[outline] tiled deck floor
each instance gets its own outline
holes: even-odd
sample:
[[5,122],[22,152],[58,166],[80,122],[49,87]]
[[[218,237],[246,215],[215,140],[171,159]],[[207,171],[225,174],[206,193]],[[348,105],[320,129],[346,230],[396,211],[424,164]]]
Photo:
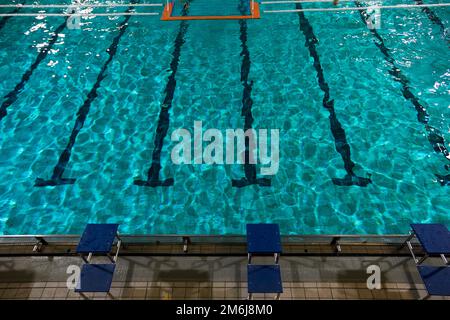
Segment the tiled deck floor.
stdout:
[[[121,256],[119,260],[110,294],[88,294],[84,296],[67,289],[66,282],[68,275],[66,271],[69,265],[81,265],[81,259],[77,257],[0,257],[0,299],[245,299],[247,295],[246,272],[246,257],[202,257],[188,256],[184,257],[158,256],[145,257],[129,256]],[[280,259],[284,289],[281,299],[422,299],[427,295],[411,257],[307,257],[285,257]],[[382,290],[368,290],[366,286],[367,276],[366,267],[375,264],[381,266]],[[252,263],[271,263],[271,258],[257,257]],[[273,295],[255,295],[254,299],[273,299]],[[94,262],[100,262],[103,258],[94,258]],[[429,262],[439,263],[431,258]],[[445,299],[439,296],[431,299]]]

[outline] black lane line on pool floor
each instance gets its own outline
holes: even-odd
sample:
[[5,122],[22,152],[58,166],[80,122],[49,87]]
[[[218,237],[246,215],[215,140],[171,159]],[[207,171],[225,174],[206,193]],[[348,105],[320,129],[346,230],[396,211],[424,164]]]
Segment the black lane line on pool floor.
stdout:
[[[6,23],[12,16],[5,16],[7,17],[2,17],[2,19],[0,21],[0,30],[4,27]],[[19,6],[12,11],[7,14],[13,14],[18,13],[21,9]],[[23,1],[19,4],[24,5],[25,3],[25,1]]]
[[[170,116],[169,112],[172,106],[176,85],[176,75],[180,60],[182,46],[185,42],[185,36],[188,29],[188,25],[187,21],[181,21],[178,33],[174,43],[174,49],[170,66],[170,71],[171,73],[165,88],[165,97],[161,105],[154,143],[154,148],[152,154],[152,162],[147,175],[147,180],[135,179],[134,184],[138,186],[155,187],[168,187],[174,185],[174,179],[170,178],[163,180],[160,179],[160,172],[162,168],[161,163],[161,154],[164,143],[164,140],[167,135],[170,122]],[[189,10],[188,7],[183,9],[182,16],[186,16]],[[188,1],[187,3],[191,3],[193,1]]]
[[[120,32],[114,39],[107,51],[109,57],[102,67],[100,72],[94,85],[88,94],[86,99],[78,111],[74,126],[67,145],[65,149],[60,156],[57,164],[54,168],[52,176],[50,180],[45,180],[38,177],[35,182],[35,187],[55,186],[69,184],[73,184],[76,179],[74,178],[64,178],[62,177],[67,166],[70,160],[71,153],[76,140],[77,136],[83,127],[92,103],[98,96],[97,91],[100,87],[102,80],[106,77],[105,73],[109,64],[113,59],[117,52],[117,48],[121,38],[125,32],[128,26],[128,22],[131,16],[128,14],[119,26]],[[132,11],[134,7],[130,7],[125,11],[128,13]]]
[[[330,98],[329,87],[325,79],[318,52],[317,53],[316,44],[318,41],[311,25],[303,12],[298,12],[300,25],[300,29],[303,33],[306,39],[306,46],[308,47],[310,55],[313,59],[319,85],[320,88],[324,94],[323,101],[322,100],[323,107],[327,109],[329,113],[330,127],[334,140],[336,150],[341,156],[344,163],[344,167],[347,174],[343,179],[339,178],[332,178],[333,184],[340,186],[350,186],[354,185],[362,187],[365,187],[372,182],[370,176],[367,178],[357,176],[353,171],[355,164],[352,160],[350,147],[347,141],[345,131],[337,118],[334,106],[334,100]],[[300,10],[302,9],[301,3],[297,3],[296,8]]]
[[11,106],[18,98],[18,96],[23,90],[26,84],[29,80],[35,70],[46,57],[58,39],[59,35],[66,27],[67,18],[55,31],[47,46],[42,48],[35,60],[35,61],[30,67],[23,75],[20,82],[16,85],[14,89],[4,96],[5,100],[0,107],[0,122],[7,114],[7,108]]
[[[251,97],[253,82],[248,80],[251,64],[250,53],[247,44],[247,40],[248,36],[247,31],[247,22],[244,20],[239,20],[240,30],[240,37],[242,50],[240,54],[242,56],[241,73],[241,82],[243,86],[242,109],[241,114],[244,118],[244,132],[248,130],[252,130],[252,126],[254,119],[252,113],[252,109],[253,101]],[[240,188],[251,185],[267,186],[271,186],[271,180],[267,178],[257,178],[256,165],[249,163],[250,157],[250,146],[249,139],[245,136],[245,154],[244,169],[245,177],[238,180],[232,178],[232,186]],[[244,11],[244,7],[240,7],[241,13]]]
[[[395,81],[400,83],[402,87],[401,91],[405,99],[410,101],[414,106],[417,113],[417,118],[419,122],[425,126],[427,137],[435,152],[443,154],[446,159],[450,161],[450,154],[446,147],[444,138],[441,132],[437,129],[428,124],[429,119],[429,115],[424,107],[416,96],[410,91],[408,79],[404,76],[400,69],[396,66],[396,62],[390,53],[390,49],[385,46],[383,39],[375,29],[369,29],[372,35],[378,40],[375,44],[383,54],[385,60],[391,65],[392,69],[388,71],[392,76]],[[439,182],[442,186],[446,185],[450,185],[450,174],[445,175],[435,174]],[[369,16],[365,10],[359,10],[360,16],[364,24],[367,24]],[[359,1],[355,1],[355,5],[359,7],[363,6]],[[445,169],[449,171],[449,165],[445,165]]]
[[[445,29],[445,27],[442,21],[435,13],[435,12],[428,7],[423,7],[422,10],[422,12],[426,13],[430,21],[434,24],[438,26],[439,26],[440,29],[445,40],[446,36]],[[422,5],[425,3],[421,0],[415,0],[416,4],[421,5]],[[447,41],[449,41],[448,38]]]

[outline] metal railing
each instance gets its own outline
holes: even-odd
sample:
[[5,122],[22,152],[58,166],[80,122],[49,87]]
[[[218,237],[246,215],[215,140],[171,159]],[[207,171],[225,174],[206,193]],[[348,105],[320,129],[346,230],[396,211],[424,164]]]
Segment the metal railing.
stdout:
[[[169,244],[183,243],[187,241],[190,243],[219,244],[235,244],[246,243],[246,235],[199,235],[183,234],[151,235],[147,234],[137,235],[131,235],[121,234],[120,236],[125,243],[134,244],[150,244],[154,243]],[[333,244],[337,242],[342,244],[347,243],[357,243],[362,244],[369,243],[392,244],[400,244],[405,242],[409,235],[407,234],[393,234],[389,235],[284,235],[281,237],[284,244]],[[69,234],[71,235],[40,235],[0,235],[0,245],[5,244],[27,244],[39,241],[51,244],[77,244],[81,235]]]

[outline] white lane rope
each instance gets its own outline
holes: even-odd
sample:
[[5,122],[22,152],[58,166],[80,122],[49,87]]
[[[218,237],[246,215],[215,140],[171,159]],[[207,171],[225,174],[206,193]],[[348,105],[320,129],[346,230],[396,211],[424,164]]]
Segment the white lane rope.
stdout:
[[[116,4],[98,4],[76,3],[71,4],[59,4],[39,5],[41,4],[32,5],[14,4],[0,5],[0,8],[12,8],[45,9],[69,9],[78,10],[82,9],[87,10],[97,8],[107,8],[136,7],[162,7],[164,3],[131,4],[122,3]],[[154,12],[130,12],[108,13],[71,13],[67,12],[63,13],[47,13],[43,12],[29,13],[22,13],[18,12],[16,13],[0,13],[0,17],[45,17],[49,16],[58,17],[87,17],[110,16],[151,16],[160,15],[160,13]]]
[[73,13],[75,14],[67,13],[27,13],[5,14],[0,14],[0,17],[42,17],[53,16],[62,17],[60,16],[69,17],[67,16],[74,17],[87,17],[110,16],[151,16],[160,15],[160,13],[152,12],[145,13],[129,12],[124,12],[122,13]]
[[[332,0],[282,0],[278,1],[262,1],[261,4],[282,4],[301,3],[330,3],[335,2]],[[355,0],[339,0],[339,3],[344,2],[352,2]]]
[[[428,4],[414,4],[408,5],[404,4],[396,5],[376,5],[361,7],[344,7],[322,8],[285,9],[273,10],[264,10],[263,13],[285,13],[308,12],[325,12],[348,11],[360,11],[370,9],[411,9],[429,7],[446,7],[450,6],[450,3],[432,3]],[[86,9],[95,8],[139,7],[162,7],[164,3],[132,4],[87,4],[73,3],[75,4],[63,5],[56,4],[54,5],[26,5],[16,4],[0,5],[0,8],[33,8],[42,9],[63,8],[70,9],[82,8]],[[159,13],[153,12],[143,13],[145,12],[111,13],[38,13],[0,13],[0,17],[30,17],[53,16],[81,16],[85,17],[106,16],[150,16],[159,15]],[[333,2],[333,0],[281,0],[277,1],[262,1],[261,4],[278,4],[301,3],[326,3]],[[340,2],[350,2],[354,0],[340,0]]]
[[450,6],[450,3],[440,3],[438,4],[425,4],[403,5],[376,5],[361,7],[351,7],[329,8],[311,8],[297,9],[275,10],[264,10],[263,13],[287,13],[308,12],[318,12],[341,11],[354,11],[356,10],[361,11],[371,9],[413,9],[427,7],[446,7]]
[[0,8],[41,8],[45,9],[52,8],[102,8],[109,7],[113,8],[118,7],[162,7],[164,3],[159,3],[137,4],[131,4],[133,3],[125,4],[122,3],[118,4],[86,4],[75,3],[71,4],[59,4],[51,5],[53,4],[47,5],[26,5],[16,4],[0,5]]

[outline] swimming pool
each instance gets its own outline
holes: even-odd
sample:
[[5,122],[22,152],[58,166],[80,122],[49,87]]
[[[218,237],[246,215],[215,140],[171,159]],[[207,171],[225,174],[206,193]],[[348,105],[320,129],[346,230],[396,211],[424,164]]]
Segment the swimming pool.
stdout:
[[[0,127],[0,234],[80,233],[88,222],[118,222],[122,233],[181,234],[243,234],[247,222],[278,222],[283,234],[386,233],[407,232],[409,222],[439,222],[450,225],[450,196],[444,177],[450,173],[443,147],[450,149],[450,83],[448,27],[450,12],[447,8],[431,8],[438,20],[421,10],[382,10],[382,28],[370,32],[358,11],[272,14],[262,12],[281,5],[261,4],[261,20],[163,22],[157,16],[97,17],[84,20],[80,29],[67,29],[64,17],[14,17],[0,22],[0,89],[2,108]],[[251,182],[255,167],[247,165],[174,165],[169,154],[176,143],[169,138],[178,127],[192,130],[194,121],[202,121],[204,128],[228,129],[246,127],[280,129],[280,169],[270,180],[270,186],[250,185],[238,187],[231,182],[245,177]],[[327,4],[290,4],[281,7],[287,9],[321,7]],[[113,8],[108,12],[123,12],[128,8]],[[412,3],[405,0],[388,4]],[[45,3],[71,3],[53,0]],[[149,186],[156,181],[163,186]],[[356,6],[351,2],[342,6]]]

